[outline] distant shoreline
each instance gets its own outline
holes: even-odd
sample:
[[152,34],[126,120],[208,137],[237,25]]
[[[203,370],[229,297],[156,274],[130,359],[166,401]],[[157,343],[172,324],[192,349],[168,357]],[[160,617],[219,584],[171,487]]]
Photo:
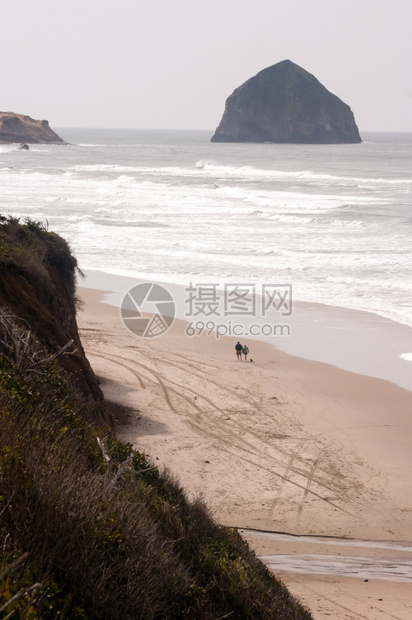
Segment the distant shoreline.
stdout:
[[[322,304],[296,301],[294,306],[292,317],[279,317],[279,322],[290,324],[292,337],[257,338],[250,336],[244,339],[262,341],[275,347],[281,351],[308,360],[327,363],[344,370],[389,381],[412,392],[412,362],[399,356],[412,352],[412,328],[372,313]],[[80,286],[107,291],[105,295],[105,302],[119,308],[124,295],[132,286],[144,280],[85,269],[86,280],[79,282]],[[176,299],[182,300],[185,294],[183,286],[159,282],[171,291]],[[184,319],[184,311],[181,305],[176,317]]]

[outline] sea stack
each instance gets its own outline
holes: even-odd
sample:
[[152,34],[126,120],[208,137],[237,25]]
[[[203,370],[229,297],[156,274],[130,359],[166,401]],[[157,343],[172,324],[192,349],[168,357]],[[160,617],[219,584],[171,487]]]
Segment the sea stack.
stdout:
[[68,144],[61,138],[50,128],[47,120],[35,120],[28,116],[11,112],[0,112],[0,143],[13,144],[13,143],[26,144]]
[[356,143],[362,142],[351,108],[329,91],[311,74],[288,59],[263,70],[240,86],[228,97],[222,119],[211,140],[213,142],[254,142],[318,144]]

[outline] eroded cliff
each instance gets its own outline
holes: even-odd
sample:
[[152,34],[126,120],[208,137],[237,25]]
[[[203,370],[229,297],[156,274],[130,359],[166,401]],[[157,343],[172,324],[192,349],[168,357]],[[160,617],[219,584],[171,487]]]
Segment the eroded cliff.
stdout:
[[50,128],[47,120],[35,120],[28,116],[11,112],[0,112],[0,143],[16,143],[39,144],[43,143],[48,144],[66,144],[66,142],[61,138]]
[[72,345],[58,359],[63,369],[69,373],[75,385],[87,403],[93,421],[106,424],[111,422],[102,393],[92,369],[86,357],[78,332],[76,318],[76,297],[75,293],[77,262],[71,253],[66,241],[56,234],[48,231],[40,223],[27,220],[21,224],[17,218],[0,216],[0,308],[13,315],[28,328],[51,355],[55,354],[72,341]]

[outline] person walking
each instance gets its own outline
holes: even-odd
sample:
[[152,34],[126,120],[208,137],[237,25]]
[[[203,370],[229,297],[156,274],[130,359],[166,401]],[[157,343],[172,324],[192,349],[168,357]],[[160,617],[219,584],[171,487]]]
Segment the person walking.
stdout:
[[245,361],[247,361],[247,356],[249,352],[249,350],[247,346],[248,345],[243,345],[242,351],[244,355]]
[[238,360],[242,361],[242,354],[243,348],[239,341],[238,341],[236,345],[235,344],[236,355]]

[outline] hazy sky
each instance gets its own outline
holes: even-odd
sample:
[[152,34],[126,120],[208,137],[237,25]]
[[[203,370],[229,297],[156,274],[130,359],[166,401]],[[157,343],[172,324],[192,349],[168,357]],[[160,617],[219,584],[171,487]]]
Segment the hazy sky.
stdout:
[[316,76],[324,86],[351,107],[360,131],[412,131],[412,0],[0,0],[1,97],[0,110],[24,113],[38,119],[47,119],[52,127],[98,127],[215,129],[221,119],[226,99],[234,89],[261,70],[288,58]]

